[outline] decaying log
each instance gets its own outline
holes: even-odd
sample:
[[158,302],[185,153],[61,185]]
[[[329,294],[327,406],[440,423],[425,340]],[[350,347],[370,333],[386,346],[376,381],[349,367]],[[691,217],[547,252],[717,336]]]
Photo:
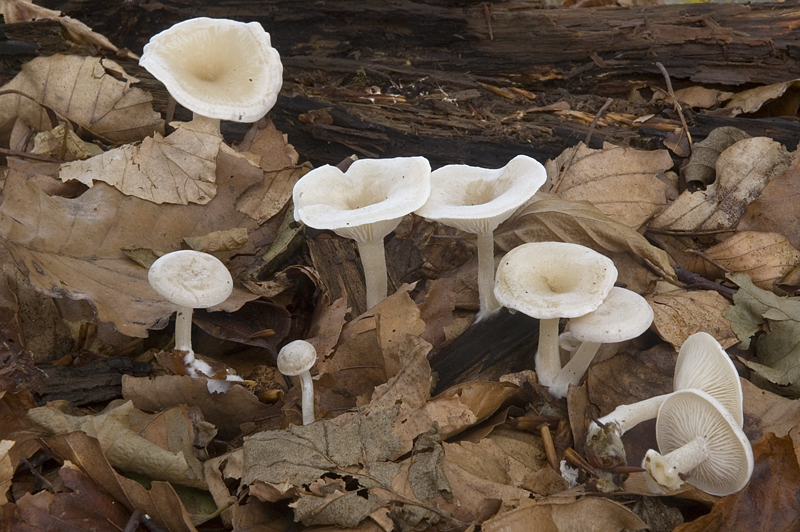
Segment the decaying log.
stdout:
[[43,365],[38,367],[45,373],[47,377],[44,391],[36,396],[37,403],[41,405],[54,400],[67,400],[77,406],[106,401],[122,396],[122,375],[132,375],[138,377],[148,376],[152,367],[149,363],[137,362],[125,357],[110,357],[93,361],[78,367],[56,366]]

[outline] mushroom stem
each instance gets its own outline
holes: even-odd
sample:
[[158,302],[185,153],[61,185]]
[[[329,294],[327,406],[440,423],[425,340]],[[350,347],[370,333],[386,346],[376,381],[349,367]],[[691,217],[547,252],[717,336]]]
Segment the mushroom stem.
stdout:
[[535,360],[535,369],[540,384],[549,387],[553,384],[561,368],[558,338],[559,318],[549,318],[539,320],[539,344]]
[[494,283],[495,271],[493,231],[486,233],[478,233],[477,237],[478,257],[478,284],[480,303],[480,309],[476,321],[481,320],[501,307],[494,294]]
[[220,137],[222,137],[220,128],[221,120],[219,119],[212,118],[193,112],[193,118],[192,123],[207,132],[215,134]]
[[[651,492],[659,493],[662,487],[674,490],[680,488],[684,481],[681,476],[689,473],[710,457],[708,442],[705,437],[699,436],[691,441],[669,453],[662,455],[654,450],[648,450],[642,465],[646,471],[645,479]],[[656,485],[651,484],[654,480]]]
[[585,373],[602,344],[599,342],[583,342],[566,365],[559,371],[549,391],[557,397],[566,397],[568,391],[569,385],[578,385],[582,377]]
[[386,297],[387,293],[387,273],[383,238],[378,238],[372,241],[358,241],[357,243],[364,273],[366,289],[366,302],[368,310],[374,306]]
[[657,417],[659,408],[663,403],[671,394],[663,394],[658,396],[652,397],[633,404],[621,405],[607,415],[602,417],[598,421],[599,423],[605,425],[612,423],[616,426],[616,432],[620,436],[640,423]]
[[175,322],[175,349],[181,351],[186,351],[190,354],[186,355],[194,360],[194,355],[191,342],[191,333],[193,309],[189,307],[182,306],[178,306]]
[[315,422],[314,400],[313,383],[310,372],[311,371],[307,371],[300,373],[301,385],[301,394],[302,398],[301,403],[303,425],[307,425]]

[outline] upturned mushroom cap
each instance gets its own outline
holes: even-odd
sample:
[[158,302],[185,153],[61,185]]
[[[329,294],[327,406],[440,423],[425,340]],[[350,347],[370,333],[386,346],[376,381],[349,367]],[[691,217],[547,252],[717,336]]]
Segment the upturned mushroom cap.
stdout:
[[277,367],[282,374],[288,376],[296,376],[311,369],[315,363],[317,358],[316,350],[312,344],[304,340],[296,340],[285,345],[280,351],[277,360]]
[[231,295],[233,283],[230,273],[223,263],[212,255],[192,250],[180,250],[163,255],[152,264],[148,272],[148,280],[153,289],[170,302],[183,307],[192,308],[207,308],[224,302]]
[[654,313],[646,299],[633,291],[618,287],[612,287],[606,298],[596,310],[587,314],[571,319],[569,323],[570,332],[573,337],[583,342],[612,343],[636,338],[649,328],[654,318]]
[[752,449],[749,442],[737,423],[720,403],[705,392],[690,389],[675,392],[661,405],[656,423],[656,436],[660,454],[665,456],[702,436],[709,456],[690,471],[686,471],[687,481],[710,494],[723,496],[737,491],[743,488],[749,480],[753,470],[753,458]]
[[674,377],[674,390],[680,390],[690,388],[699,389],[709,394],[722,404],[741,428],[743,424],[743,394],[739,376],[729,356],[713,336],[704,332],[698,332],[688,337],[681,347],[678,355]]
[[617,278],[617,270],[611,260],[589,248],[577,244],[558,242],[536,242],[519,245],[504,256],[496,272],[495,296],[502,305],[539,319],[570,318],[584,315],[597,309],[607,296]]
[[176,101],[193,112],[210,118],[243,122],[253,122],[263,117],[275,103],[282,84],[282,66],[278,52],[271,45],[270,37],[257,22],[245,23],[224,19],[214,19],[202,17],[183,21],[154,36],[144,48],[139,64],[164,84]]
[[416,210],[416,214],[432,220],[436,220],[461,230],[477,234],[491,232],[518,208],[535,194],[545,181],[547,176],[544,167],[534,159],[520,154],[500,169],[488,169],[463,165],[448,165],[431,172],[431,194],[424,205]]
[[329,229],[342,236],[361,241],[372,241],[385,236],[395,228],[401,218],[422,206],[430,194],[430,165],[424,157],[402,157],[390,159],[364,159],[356,161],[344,172],[333,166],[326,165],[313,170],[303,176],[296,184],[293,190],[294,212],[295,219],[317,229]]

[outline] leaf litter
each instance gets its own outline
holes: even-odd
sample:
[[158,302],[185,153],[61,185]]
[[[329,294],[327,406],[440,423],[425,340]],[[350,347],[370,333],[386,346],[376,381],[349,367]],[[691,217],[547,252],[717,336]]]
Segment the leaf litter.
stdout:
[[[0,379],[0,518],[20,531],[66,523],[124,529],[140,511],[165,531],[193,531],[217,515],[228,529],[285,528],[291,519],[306,526],[369,530],[536,529],[560,531],[587,529],[587,518],[600,530],[656,529],[655,514],[672,516],[668,530],[787,529],[796,519],[800,378],[797,346],[800,309],[791,289],[800,285],[795,196],[796,157],[773,140],[722,128],[695,146],[682,175],[701,189],[679,191],[669,151],[578,144],[547,164],[550,186],[517,211],[495,234],[495,246],[504,252],[527,242],[558,240],[586,245],[612,258],[620,272],[619,282],[646,296],[656,315],[651,331],[639,339],[602,351],[581,386],[571,388],[566,402],[552,399],[530,370],[489,381],[455,382],[437,393],[436,357],[456,336],[469,333],[476,306],[474,246],[468,237],[409,215],[391,239],[398,249],[415,250],[421,265],[406,263],[408,282],[373,309],[354,317],[346,297],[333,297],[316,264],[290,244],[308,237],[308,230],[291,222],[291,188],[310,168],[269,120],[258,121],[236,147],[189,124],[175,124],[167,135],[149,94],[135,87],[136,80],[110,59],[58,55],[28,62],[0,98],[0,114],[19,152],[65,160],[64,164],[9,157],[0,209],[0,239],[5,250],[3,313],[6,365]],[[688,487],[663,499],[672,504],[698,504],[705,515],[680,525],[684,517],[649,496],[640,472],[608,470],[576,460],[588,420],[624,404],[670,391],[677,348],[695,331],[708,331],[742,363],[746,432],[752,441],[757,467],[748,488],[719,500]],[[202,249],[222,257],[237,279],[236,295],[223,307],[197,317],[200,354],[248,378],[223,394],[209,392],[202,380],[170,374],[171,363],[181,364],[162,329],[176,308],[153,293],[146,281],[146,267],[157,255],[183,247]],[[32,360],[67,365],[80,358],[56,359],[56,345],[36,344],[17,324],[27,289],[56,308],[42,329],[65,327],[67,342],[78,342],[77,329],[120,332],[102,349],[87,347],[81,357],[134,356],[153,365],[151,377],[122,376],[120,402],[80,409],[63,402],[36,404],[44,385],[31,374]],[[318,348],[314,399],[318,422],[301,426],[299,387],[276,374],[273,360],[280,344],[303,336]],[[796,81],[733,94],[698,87],[676,94],[685,105],[735,115],[778,103]],[[656,443],[646,425],[625,435],[629,457],[640,457]],[[69,305],[85,301],[80,314]]]

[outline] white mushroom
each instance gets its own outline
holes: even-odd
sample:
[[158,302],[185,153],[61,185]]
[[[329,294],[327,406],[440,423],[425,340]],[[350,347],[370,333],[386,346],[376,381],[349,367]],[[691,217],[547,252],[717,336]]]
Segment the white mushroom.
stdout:
[[[743,398],[741,384],[737,371],[726,352],[709,333],[699,332],[690,336],[681,347],[677,358],[673,382],[673,390],[698,389],[709,394],[721,403],[740,427],[743,425]],[[590,424],[587,434],[586,446],[588,451],[603,459],[626,459],[621,437],[624,433],[640,423],[657,417],[660,406],[673,394],[671,393],[657,396],[629,405],[621,405],[609,414]]]
[[200,17],[183,21],[152,37],[140,59],[139,64],[165,85],[176,101],[194,113],[196,122],[205,121],[219,133],[219,119],[241,122],[255,122],[264,116],[275,103],[282,84],[282,66],[278,52],[271,45],[270,37],[257,22],[244,23],[231,20]]
[[633,291],[618,287],[613,287],[604,301],[595,311],[569,320],[570,337],[582,342],[570,360],[559,372],[549,391],[556,397],[565,397],[570,384],[577,385],[602,344],[620,342],[637,337],[647,330],[653,321],[654,313],[646,299]]
[[539,382],[546,386],[552,386],[561,368],[560,356],[558,347],[559,319],[581,316],[597,309],[607,296],[617,278],[617,270],[610,259],[586,247],[577,244],[558,242],[537,242],[520,245],[504,256],[498,268],[494,293],[500,304],[539,319],[539,348],[536,354],[535,367]]
[[325,165],[305,174],[293,188],[294,218],[311,227],[332,230],[339,235],[356,240],[364,271],[368,309],[387,297],[387,276],[383,238],[396,228],[402,217],[421,207],[430,195],[430,165],[424,157],[404,157],[390,159],[364,159],[356,161],[344,172],[333,166]]
[[656,423],[656,436],[660,452],[649,450],[642,464],[651,490],[658,494],[661,488],[678,489],[685,479],[698,488],[713,495],[724,496],[740,490],[747,484],[753,471],[754,461],[751,446],[739,424],[721,403],[705,392],[693,389],[676,392],[666,399],[660,407]]
[[282,374],[288,376],[299,376],[301,381],[301,387],[303,426],[315,422],[313,383],[310,372],[317,359],[317,354],[313,345],[305,340],[297,340],[287,344],[280,350],[277,360],[277,367]]
[[546,180],[546,171],[540,163],[529,157],[519,154],[501,169],[488,169],[463,165],[448,165],[431,172],[431,194],[426,203],[415,212],[419,215],[477,235],[479,275],[478,280],[480,307],[477,319],[482,319],[500,307],[493,294],[495,265],[493,231],[536,192]]
[[190,375],[198,376],[197,372],[211,377],[210,367],[196,360],[192,349],[191,338],[192,315],[194,308],[207,308],[224,302],[231,294],[233,287],[232,277],[224,264],[212,255],[192,250],[182,250],[165,254],[153,263],[148,272],[148,280],[153,289],[170,302],[178,306],[175,324],[175,349],[187,353],[184,357],[184,362]]

